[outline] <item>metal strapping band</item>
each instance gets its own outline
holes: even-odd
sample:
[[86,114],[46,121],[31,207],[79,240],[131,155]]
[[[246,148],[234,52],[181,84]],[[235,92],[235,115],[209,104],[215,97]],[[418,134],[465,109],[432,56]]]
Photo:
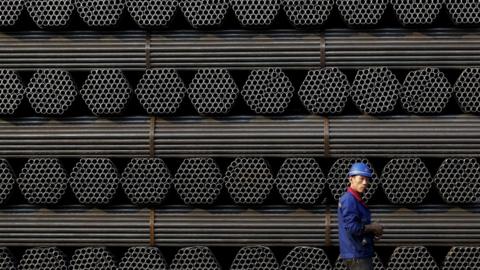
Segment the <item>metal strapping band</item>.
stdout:
[[151,158],[155,157],[155,129],[156,119],[153,115],[150,119],[149,138],[149,155]]
[[151,67],[151,34],[148,30],[146,33],[145,42],[145,65],[146,69],[150,69]]
[[149,220],[149,240],[150,246],[155,246],[155,211],[154,209],[150,209]]
[[324,155],[325,157],[329,157],[330,155],[329,134],[329,121],[328,117],[324,117],[324,128],[323,132],[324,146]]
[[320,64],[321,68],[324,68],[326,64],[326,49],[325,38],[323,34],[320,34]]
[[325,245],[328,246],[326,247],[331,246],[331,223],[330,206],[328,205],[326,205],[325,218]]

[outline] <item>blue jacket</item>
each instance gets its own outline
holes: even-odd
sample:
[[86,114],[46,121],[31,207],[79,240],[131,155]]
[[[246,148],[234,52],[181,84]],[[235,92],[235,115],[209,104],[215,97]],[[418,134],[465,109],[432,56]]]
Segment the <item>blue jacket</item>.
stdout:
[[373,234],[367,234],[363,233],[364,225],[371,224],[371,217],[370,210],[357,200],[350,192],[346,192],[339,200],[338,211],[339,240],[340,250],[340,257],[343,259],[352,259],[369,258],[374,256],[373,241]]

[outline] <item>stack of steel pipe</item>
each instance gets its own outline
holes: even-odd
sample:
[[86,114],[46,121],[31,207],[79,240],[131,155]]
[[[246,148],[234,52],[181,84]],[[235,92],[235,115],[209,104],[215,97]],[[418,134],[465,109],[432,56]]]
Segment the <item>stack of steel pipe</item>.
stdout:
[[154,247],[130,247],[125,253],[122,258],[118,266],[118,270],[155,270],[153,269],[162,270],[167,270],[168,266],[166,261],[162,253],[158,248]]
[[174,270],[197,269],[199,268],[207,270],[220,270],[221,267],[212,251],[208,247],[198,246],[193,247],[189,247],[180,249],[175,255],[170,265],[170,269]]
[[480,166],[476,159],[466,158],[468,159],[448,158],[443,161],[434,178],[434,182],[441,196],[446,203],[455,204],[463,203],[463,204],[480,202],[480,181],[478,181],[480,172]]
[[325,185],[326,179],[320,167],[320,166],[314,158],[289,158],[284,161],[279,170],[275,180],[276,187],[283,199],[288,204],[293,204],[297,205],[308,204],[314,204],[323,192]]
[[163,27],[167,27],[174,15],[178,5],[178,0],[126,0],[126,6],[129,13],[132,18],[139,26],[143,28]]
[[388,264],[388,269],[403,270],[413,269],[426,270],[437,270],[439,269],[434,259],[425,247],[421,246],[404,246],[396,248],[391,256],[390,260]]
[[161,158],[134,158],[126,166],[122,174],[121,185],[125,193],[131,202],[136,205],[159,204],[164,201],[172,185],[172,176],[169,169]]
[[[36,246],[40,245],[65,246],[116,246],[120,247],[140,245],[151,245],[153,236],[155,245],[166,247],[179,247],[193,245],[224,246],[262,245],[275,246],[295,246],[299,245],[338,246],[338,233],[336,211],[336,206],[320,206],[310,209],[305,209],[277,206],[261,207],[256,210],[231,206],[218,206],[204,209],[176,206],[163,207],[155,210],[141,209],[124,206],[101,210],[71,206],[47,210],[18,205],[12,208],[5,208],[0,211],[0,227],[3,233],[0,237],[0,246]],[[377,242],[376,246],[426,245],[430,246],[477,245],[480,238],[479,209],[475,207],[454,208],[441,205],[424,205],[413,208],[404,208],[385,205],[375,205],[371,207],[373,216],[384,224],[386,232],[381,241]]]
[[302,157],[328,156],[333,157],[348,157],[353,153],[367,157],[408,157],[412,156],[435,157],[477,157],[480,147],[478,141],[480,120],[476,116],[458,115],[429,117],[403,116],[387,116],[374,118],[365,116],[341,116],[326,118],[314,116],[289,116],[272,118],[256,117],[231,117],[217,118],[185,117],[165,118],[125,117],[108,119],[85,117],[50,120],[39,118],[24,118],[0,122],[0,154],[5,157],[132,157],[148,157],[154,154],[160,157],[228,157],[245,156],[287,157],[291,156]]
[[[25,22],[19,20],[23,9],[27,10],[29,16],[39,28],[64,27],[69,26],[74,10],[82,20],[84,25],[94,28],[119,27],[122,17],[129,16],[137,26],[144,28],[163,28],[172,24],[177,8],[193,28],[212,28],[219,27],[226,22],[228,17],[236,17],[235,23],[241,26],[252,27],[271,27],[280,16],[282,8],[286,14],[288,21],[296,27],[308,27],[314,25],[322,25],[336,13],[331,12],[334,6],[339,10],[339,14],[346,26],[363,26],[380,25],[384,17],[391,16],[396,16],[399,23],[404,26],[417,25],[427,26],[437,22],[444,6],[450,16],[449,24],[458,25],[477,25],[480,21],[480,6],[478,2],[470,0],[418,0],[414,2],[406,0],[373,0],[365,1],[343,0],[224,0],[214,1],[192,0],[67,0],[55,2],[51,0],[6,0],[1,2],[0,9],[0,26],[14,26]],[[388,10],[392,14],[385,14]],[[393,7],[389,10],[388,5]]]
[[96,0],[75,0],[76,9],[79,15],[86,24],[91,27],[99,27],[112,26],[117,25],[119,21],[124,9],[125,4],[125,0],[104,0],[100,1]]
[[76,31],[52,33],[44,32],[18,32],[6,33],[0,37],[0,55],[3,60],[0,67],[21,70],[34,70],[40,68],[63,68],[69,70],[89,70],[95,68],[118,68],[124,70],[142,70],[149,67],[187,69],[210,68],[226,68],[236,70],[275,67],[289,69],[311,69],[320,68],[324,65],[346,69],[354,69],[381,66],[398,69],[415,69],[430,66],[441,68],[465,68],[479,66],[480,59],[475,52],[480,48],[480,40],[475,30],[459,30],[443,29],[427,30],[420,32],[398,29],[375,30],[356,32],[351,30],[333,29],[322,33],[287,30],[256,31],[246,30],[227,30],[212,32],[173,31],[148,33],[143,31],[80,32]]
[[420,158],[397,158],[389,161],[383,169],[380,181],[385,192],[390,202],[394,204],[418,204],[422,202],[429,191],[432,184],[432,178],[427,168]]
[[235,82],[229,73],[227,69],[200,69],[195,75],[192,80],[187,91],[190,100],[199,114],[225,114],[229,112],[237,98],[239,91]]
[[[223,269],[217,259],[221,255],[204,246],[195,246],[182,248],[177,251],[170,265],[168,265],[162,251],[155,247],[134,246],[129,248],[119,260],[112,256],[109,249],[90,247],[75,249],[71,262],[73,269],[99,269],[93,266],[100,266],[104,269],[115,269],[118,261],[118,269],[124,270],[129,269],[135,270],[172,269],[198,269],[200,265],[202,269]],[[347,269],[340,258],[331,263],[323,249],[309,246],[297,246],[291,249],[281,262],[277,258],[281,255],[266,246],[257,245],[244,247],[238,250],[230,265],[224,269],[262,269],[328,269],[343,270]],[[479,247],[453,246],[445,257],[440,258],[441,262],[437,263],[423,246],[398,247],[389,258],[388,269],[437,269],[441,266],[446,270],[463,269],[476,269],[480,262],[478,255]],[[67,261],[62,250],[55,247],[28,248],[23,254],[18,269],[66,269]],[[12,256],[7,248],[0,248],[0,265],[2,269],[11,270],[16,269],[12,261]],[[373,258],[373,269],[378,270],[386,269],[376,252]]]
[[201,0],[178,0],[178,4],[182,11],[184,16],[192,26],[192,27],[197,28],[211,26],[217,26],[221,24],[226,15],[229,5],[228,0],[207,1]]
[[81,158],[75,165],[71,172],[69,181],[71,189],[72,189],[79,202],[83,204],[96,205],[108,204],[112,199],[117,189],[119,181],[119,178],[117,170],[115,166],[111,160],[104,158]]
[[62,27],[66,26],[69,22],[71,18],[73,12],[75,8],[74,4],[74,0],[26,0],[25,3],[26,8],[30,16],[39,28],[43,28]]
[[24,96],[25,92],[24,86],[20,78],[17,73],[12,70],[4,69],[0,69],[0,114],[5,115],[11,115],[16,111],[20,104]]
[[271,249],[265,246],[247,246],[240,249],[237,253],[231,265],[230,270],[245,270],[249,269],[268,270],[280,270],[279,265],[275,256]]
[[63,70],[53,69],[37,70],[32,77],[26,89],[26,95],[32,107],[37,114],[50,115],[60,115],[65,113],[71,106],[77,95],[77,89],[70,74]]
[[373,270],[447,270],[480,268],[480,53],[480,2],[476,0],[39,0],[3,0],[0,9],[0,270],[198,270],[318,270],[347,270],[339,252],[338,203],[349,185],[348,171],[354,162],[364,162],[374,173],[361,197],[372,212],[372,220],[384,225],[384,235],[374,243]]
[[356,75],[351,90],[351,97],[358,109],[362,112],[370,114],[379,114],[391,112],[395,109],[396,103],[402,89],[402,87],[399,81],[391,71],[384,67],[374,67],[376,68],[371,68],[359,70]]
[[213,204],[222,189],[224,180],[218,166],[212,158],[191,158],[183,160],[176,173],[174,179],[174,185],[177,192],[183,200],[185,204]]
[[68,180],[66,172],[61,163],[58,159],[50,158],[37,158],[33,159],[29,159],[22,169],[22,170],[17,180],[18,185],[25,199],[31,204],[57,204],[64,194],[68,185]]
[[137,98],[147,113],[152,114],[173,114],[178,110],[183,99],[186,93],[186,88],[183,81],[174,69],[166,68],[164,69],[150,69],[146,70],[135,89],[135,93]]
[[386,9],[389,2],[388,0],[373,0],[363,1],[341,0],[336,0],[337,6],[345,22],[349,25],[373,25],[378,23]]
[[[478,91],[480,68],[467,68],[458,77],[453,88],[444,72],[436,68],[428,68],[411,71],[407,74],[402,86],[393,71],[384,67],[375,67],[358,70],[351,86],[346,75],[336,68],[328,68],[309,70],[297,91],[291,83],[293,76],[287,76],[282,69],[274,68],[253,70],[245,80],[234,80],[227,69],[209,68],[197,70],[187,88],[183,82],[189,78],[182,79],[175,69],[147,69],[133,91],[129,81],[120,69],[99,69],[91,71],[83,83],[79,92],[82,100],[94,115],[113,115],[128,111],[128,104],[134,94],[144,109],[139,111],[154,115],[172,114],[189,106],[183,102],[186,94],[190,102],[200,115],[220,115],[229,114],[241,95],[243,100],[255,114],[280,114],[296,110],[290,107],[297,96],[311,114],[327,115],[340,113],[344,110],[349,96],[360,112],[372,115],[391,114],[397,109],[397,102],[402,104],[402,114],[441,114],[454,96],[458,107],[465,113],[475,113],[480,111],[480,96]],[[12,70],[3,68],[0,72],[0,81],[5,82],[0,89],[0,95],[4,98],[0,104],[0,113],[5,115],[16,114],[24,93],[35,113],[41,115],[62,115],[68,113],[78,94],[73,77],[68,71],[57,69],[40,69],[35,72],[24,91],[21,78]],[[238,89],[238,84],[243,84],[242,91]]]

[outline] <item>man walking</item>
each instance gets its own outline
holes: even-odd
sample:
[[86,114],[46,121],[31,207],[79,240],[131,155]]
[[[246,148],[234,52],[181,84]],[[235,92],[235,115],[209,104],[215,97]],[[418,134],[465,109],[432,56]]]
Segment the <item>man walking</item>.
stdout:
[[373,270],[372,258],[374,255],[373,243],[374,239],[382,236],[383,232],[383,228],[380,224],[371,222],[371,216],[369,208],[361,198],[361,194],[365,191],[369,184],[369,180],[372,176],[372,170],[364,163],[359,162],[352,165],[348,173],[349,183],[349,187],[339,200],[338,211],[339,240],[340,250],[340,256],[349,270]]

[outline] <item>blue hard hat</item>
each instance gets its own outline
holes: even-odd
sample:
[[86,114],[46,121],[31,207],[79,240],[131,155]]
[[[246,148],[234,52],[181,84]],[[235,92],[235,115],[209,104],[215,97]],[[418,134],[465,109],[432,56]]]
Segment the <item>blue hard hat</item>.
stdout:
[[371,169],[368,166],[368,165],[362,162],[359,162],[352,164],[348,173],[348,177],[353,176],[359,175],[371,178],[373,174]]

